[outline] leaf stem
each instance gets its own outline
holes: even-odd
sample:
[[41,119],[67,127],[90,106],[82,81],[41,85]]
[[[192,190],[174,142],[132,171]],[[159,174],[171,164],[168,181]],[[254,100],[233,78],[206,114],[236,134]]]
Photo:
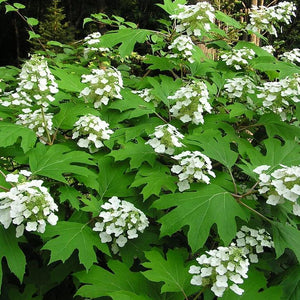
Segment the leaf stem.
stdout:
[[200,292],[192,299],[195,300],[200,299],[198,298],[202,295],[206,288],[206,286],[204,287],[200,290]]
[[44,127],[47,135],[48,140],[48,144],[51,145],[52,145],[52,140],[49,132],[47,126],[44,112],[43,108],[41,105],[41,110],[44,123]]
[[237,202],[253,212],[265,220],[271,223],[272,223],[272,220],[266,217],[251,207],[246,204],[242,201],[241,200],[240,198],[235,198]]
[[11,190],[7,188],[1,185],[0,184],[0,188],[4,190],[4,191],[8,191]]

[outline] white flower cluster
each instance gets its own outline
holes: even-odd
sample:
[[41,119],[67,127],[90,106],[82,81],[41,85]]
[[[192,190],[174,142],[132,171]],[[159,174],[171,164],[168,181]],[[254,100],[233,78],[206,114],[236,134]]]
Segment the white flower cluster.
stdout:
[[32,173],[28,171],[22,170],[17,174],[9,174],[5,177],[7,182],[11,183],[12,187],[9,191],[0,193],[0,199],[2,200],[0,203],[0,222],[3,224],[4,228],[8,228],[11,223],[17,225],[16,230],[16,236],[19,237],[23,235],[24,231],[36,231],[42,233],[45,231],[46,221],[52,225],[56,225],[58,218],[55,214],[58,208],[46,187],[42,186],[43,182],[42,180],[33,180],[29,181],[28,178]]
[[102,104],[107,105],[110,99],[115,98],[122,99],[120,92],[123,87],[123,82],[122,77],[120,72],[114,68],[107,68],[105,69],[93,69],[91,74],[86,75],[82,75],[82,83],[87,83],[88,87],[84,88],[80,93],[80,97],[84,97],[87,102],[92,102],[95,108],[99,108]]
[[171,157],[179,161],[179,165],[173,165],[171,169],[172,172],[178,174],[179,180],[177,184],[180,192],[181,192],[190,188],[190,184],[195,180],[198,182],[204,182],[209,185],[210,179],[207,174],[215,178],[215,174],[212,170],[212,166],[210,158],[198,151],[190,152],[192,151],[185,151],[177,155]]
[[275,48],[271,45],[265,45],[267,46],[263,46],[260,48],[268,52],[269,54],[273,54],[275,52]]
[[30,59],[23,66],[18,78],[18,85],[15,91],[7,93],[4,96],[8,99],[4,101],[0,100],[0,104],[4,106],[25,106],[29,107],[35,104],[40,105],[46,108],[49,104],[55,100],[54,96],[58,91],[58,86],[55,81],[54,77],[51,73],[49,68],[47,62],[43,56],[32,55]]
[[221,55],[221,59],[226,62],[226,65],[231,66],[233,66],[236,70],[240,70],[244,67],[248,65],[248,61],[254,58],[255,54],[255,53],[252,49],[245,47],[244,47],[240,49],[232,49],[231,52],[225,53]]
[[248,278],[247,274],[250,263],[258,263],[258,258],[257,254],[265,252],[264,251],[263,247],[274,248],[274,244],[270,235],[265,229],[260,229],[258,230],[249,228],[243,225],[237,233],[235,243],[233,243],[228,247],[219,247],[215,250],[205,251],[209,256],[205,254],[196,259],[200,266],[191,265],[189,272],[190,274],[194,274],[191,280],[192,285],[211,286],[211,289],[217,297],[222,297],[225,290],[229,288],[238,295],[241,295],[245,291],[237,285],[243,283],[243,278]]
[[75,122],[73,132],[72,139],[79,139],[77,143],[78,146],[84,148],[88,148],[91,153],[94,153],[98,151],[98,149],[104,146],[103,140],[108,140],[113,131],[109,129],[109,124],[98,117],[90,114],[82,116],[79,120]]
[[154,104],[154,106],[156,106],[158,105],[157,100],[153,94],[151,93],[152,89],[148,88],[145,88],[141,90],[134,90],[131,92],[139,96],[146,102],[150,103],[150,102]]
[[194,275],[191,280],[191,284],[205,287],[207,286],[211,286],[211,291],[218,297],[222,297],[225,290],[229,288],[238,295],[241,295],[245,291],[237,285],[244,282],[243,278],[248,278],[247,274],[249,266],[249,259],[243,254],[243,250],[233,244],[228,247],[218,247],[217,249],[206,251],[207,255],[203,254],[198,258],[196,259],[199,265],[192,265],[189,270],[189,273]]
[[263,99],[262,103],[263,107],[277,113],[281,116],[282,120],[286,120],[286,111],[290,109],[290,106],[296,103],[300,102],[300,76],[296,74],[292,77],[287,77],[283,79],[276,82],[265,82],[262,87],[257,87],[258,90],[257,97]]
[[293,166],[289,167],[282,165],[280,166],[283,167],[272,172],[267,172],[271,167],[267,165],[262,165],[252,170],[259,175],[259,193],[267,196],[267,200],[266,203],[272,205],[283,204],[287,200],[291,202],[293,206],[293,214],[300,216],[300,206],[298,201],[300,194],[300,166]]
[[194,5],[186,5],[178,4],[177,10],[175,14],[170,16],[170,18],[176,20],[178,24],[176,25],[175,30],[180,33],[184,32],[188,35],[193,35],[199,37],[203,35],[203,33],[208,32],[211,28],[211,24],[214,23],[215,18],[214,11],[215,11],[211,4],[207,2],[199,2]]
[[23,113],[24,114],[19,114],[17,120],[16,119],[16,124],[22,125],[28,128],[33,130],[40,139],[41,142],[45,144],[48,140],[50,135],[51,137],[54,133],[52,118],[53,120],[53,114],[51,113],[44,113],[41,108],[34,111],[33,111],[29,108],[24,108],[26,109],[22,109]]
[[118,197],[114,196],[102,205],[103,211],[100,212],[99,217],[101,218],[101,222],[96,222],[93,230],[98,232],[102,243],[107,243],[112,242],[112,250],[115,254],[119,251],[119,247],[123,247],[127,243],[128,239],[134,239],[138,237],[138,232],[142,233],[149,224],[149,222],[146,216],[142,211],[138,209],[132,204],[126,201],[122,200],[122,202]]
[[274,244],[270,235],[265,229],[260,229],[258,230],[249,228],[246,226],[242,226],[240,230],[240,231],[237,232],[235,241],[237,246],[243,249],[243,254],[248,256],[249,259],[251,263],[256,263],[258,262],[258,258],[257,254],[265,252],[264,251],[263,247],[274,248]]
[[153,148],[155,152],[160,153],[165,153],[171,155],[174,153],[176,147],[182,147],[183,145],[180,140],[182,140],[184,137],[175,127],[169,124],[163,124],[165,125],[160,125],[155,127],[155,132],[149,136],[153,137],[145,143],[148,144]]
[[200,81],[196,81],[193,83],[180,88],[173,96],[169,96],[168,99],[173,100],[177,100],[175,105],[171,106],[170,112],[173,116],[180,119],[183,123],[191,122],[197,125],[200,123],[204,123],[203,115],[204,111],[211,113],[212,108],[208,101],[209,97],[209,93],[207,88],[204,82]]
[[244,77],[236,77],[232,79],[227,79],[225,84],[224,87],[226,93],[228,97],[232,99],[237,98],[243,98],[248,94],[254,94],[256,85],[253,82],[251,78],[247,76],[242,76]]
[[300,63],[300,49],[298,48],[296,48],[290,51],[286,52],[285,52],[281,55],[279,57],[282,61],[294,63]]
[[90,53],[99,52],[109,52],[110,50],[109,48],[101,47],[98,46],[100,42],[101,34],[100,32],[93,32],[84,38],[84,45],[86,46],[84,49],[84,57],[87,58]]
[[256,6],[252,6],[250,14],[250,24],[247,25],[246,29],[251,30],[255,32],[266,31],[270,34],[277,36],[277,32],[276,27],[279,27],[279,23],[283,23],[290,24],[292,16],[296,16],[295,11],[296,13],[296,6],[291,2],[284,1],[279,3],[276,5],[270,7],[260,6],[259,8]]
[[190,36],[185,35],[181,35],[174,40],[168,48],[171,50],[173,50],[173,55],[172,53],[169,57],[177,58],[186,59],[191,63],[195,62],[194,61],[194,59],[192,57],[193,54],[192,51],[195,45],[190,37]]
[[[50,136],[54,133],[52,119],[54,114],[46,113],[51,102],[55,100],[54,96],[58,91],[58,86],[53,75],[51,73],[46,60],[43,56],[33,55],[23,66],[18,78],[18,85],[15,91],[4,94],[4,100],[0,100],[0,104],[4,106],[20,106],[23,113],[19,114],[16,123],[20,125],[23,125],[33,130],[40,139],[42,143],[50,142]],[[36,108],[38,105],[40,108]]]

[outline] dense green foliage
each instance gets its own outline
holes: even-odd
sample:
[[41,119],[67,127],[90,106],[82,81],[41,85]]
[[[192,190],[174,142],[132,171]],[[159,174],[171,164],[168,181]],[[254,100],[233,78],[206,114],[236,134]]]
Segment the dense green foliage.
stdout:
[[[206,4],[205,11],[200,10],[202,22],[197,22],[191,17],[188,29],[182,30],[178,16],[178,4],[185,4],[184,0],[166,0],[158,6],[172,18],[161,21],[158,30],[143,29],[121,17],[96,13],[84,19],[84,26],[101,23],[113,29],[103,34],[95,33],[72,45],[59,41],[47,41],[54,48],[41,50],[26,60],[21,69],[7,66],[0,68],[0,189],[0,246],[2,292],[0,299],[81,299],[148,300],[215,299],[220,292],[220,299],[297,299],[299,285],[300,237],[299,225],[300,151],[299,139],[300,97],[299,67],[294,63],[275,56],[263,48],[241,38],[253,32],[238,21]],[[247,266],[247,276],[230,277],[231,283],[240,284],[243,294],[235,284],[221,292],[212,288],[214,281],[223,280],[221,267],[210,277],[212,282],[195,285],[196,262],[216,249],[226,251]],[[248,226],[256,234],[249,238],[250,256],[240,244]],[[30,38],[38,41],[35,19],[27,17]],[[23,8],[17,3],[9,5],[0,0],[7,12],[19,12]],[[252,250],[258,242],[252,237],[262,237],[261,250]],[[189,46],[181,48],[177,43],[183,35]],[[113,235],[117,224],[124,227],[124,232]],[[268,45],[268,39],[257,33],[264,45]],[[277,194],[284,184],[289,185],[282,194]],[[189,158],[183,163],[185,155]],[[186,34],[191,27],[192,33]]]

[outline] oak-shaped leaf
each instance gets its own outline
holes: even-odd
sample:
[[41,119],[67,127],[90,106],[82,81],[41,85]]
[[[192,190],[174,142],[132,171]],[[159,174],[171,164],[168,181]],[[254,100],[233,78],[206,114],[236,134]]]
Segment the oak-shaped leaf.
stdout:
[[113,31],[109,32],[101,37],[100,47],[107,47],[109,48],[113,47],[118,44],[121,44],[118,49],[119,53],[121,57],[124,57],[131,54],[134,49],[135,44],[138,43],[144,43],[148,37],[149,33],[150,35],[150,30],[131,28],[122,28],[115,32]]
[[87,270],[91,267],[93,263],[97,262],[97,259],[94,247],[109,255],[109,251],[106,244],[101,243],[100,239],[97,233],[92,230],[87,224],[80,223],[67,221],[62,221],[53,226],[47,226],[45,233],[43,234],[43,238],[48,238],[55,237],[46,242],[42,249],[51,251],[51,255],[49,263],[61,260],[63,263],[71,256],[73,252],[77,249],[80,262],[82,263]]
[[300,146],[293,141],[287,140],[283,146],[281,141],[274,138],[270,138],[263,141],[266,150],[264,154],[256,148],[252,147],[252,148],[249,147],[245,150],[247,154],[249,162],[243,159],[243,163],[238,166],[247,174],[252,177],[256,178],[258,176],[252,172],[258,166],[263,165],[267,165],[271,166],[270,172],[274,168],[278,167],[281,164],[289,166],[298,165],[300,162]]
[[21,139],[21,141],[20,145],[24,152],[26,152],[32,148],[35,144],[37,138],[35,132],[30,129],[23,126],[12,123],[8,123],[0,121],[0,143],[1,147],[5,147],[13,145],[20,139]]
[[68,146],[59,144],[48,146],[38,143],[36,147],[29,152],[29,163],[32,173],[38,175],[45,176],[65,183],[67,182],[63,175],[64,174],[69,174],[71,173],[88,177],[96,177],[95,173],[88,169],[88,165],[95,165],[91,155],[83,151],[72,151]]
[[85,297],[94,299],[99,297],[112,295],[117,292],[121,293],[126,292],[132,293],[145,299],[160,299],[160,294],[158,289],[139,272],[132,272],[127,265],[117,260],[110,260],[107,265],[111,271],[108,270],[95,265],[92,266],[88,272],[84,271],[73,274],[84,285],[79,288],[76,294]]
[[59,199],[60,197],[60,203],[63,203],[67,201],[71,204],[71,206],[77,210],[79,210],[79,206],[80,202],[79,199],[82,195],[80,192],[73,187],[66,185],[59,187],[58,190],[60,194]]
[[113,163],[113,158],[108,156],[99,155],[94,156],[96,161],[99,169],[100,170],[98,176],[99,188],[98,192],[102,199],[104,197],[111,197],[117,195],[120,197],[124,197],[131,196],[135,195],[134,189],[130,189],[129,187],[133,179],[133,174],[124,174],[127,168],[126,164],[117,162],[118,163]]
[[149,262],[144,262],[143,266],[150,269],[142,273],[145,277],[151,281],[158,282],[163,282],[161,289],[161,293],[172,292],[180,292],[184,295],[187,296],[196,292],[199,288],[194,286],[194,288],[190,283],[191,275],[188,273],[189,267],[185,262],[188,255],[185,249],[171,249],[166,253],[166,259],[158,249],[153,249],[153,250],[145,252],[145,255]]
[[290,225],[277,222],[272,222],[273,236],[274,245],[277,258],[278,257],[280,257],[283,253],[286,248],[288,248],[292,250],[296,256],[298,260],[299,263],[300,261],[300,231],[294,227]]
[[175,183],[178,179],[174,176],[170,175],[170,170],[166,166],[156,162],[153,167],[146,165],[142,165],[139,170],[131,186],[132,187],[144,186],[141,192],[145,201],[148,198],[152,195],[159,196],[161,190],[166,190],[174,192],[177,187]]
[[231,194],[219,186],[211,184],[209,185],[202,185],[194,192],[187,192],[164,195],[154,202],[153,207],[159,209],[166,209],[176,207],[157,221],[162,224],[161,229],[161,236],[171,235],[185,226],[189,226],[188,235],[188,242],[193,252],[195,252],[202,247],[208,238],[211,227],[216,223],[219,235],[225,244],[229,244],[235,236],[237,229],[235,218],[238,217],[244,220],[247,220],[247,214],[243,208],[238,204]]
[[1,262],[5,256],[6,261],[11,272],[15,274],[18,279],[22,282],[25,271],[26,261],[25,256],[21,249],[19,248],[14,226],[10,226],[8,229],[4,229],[3,226],[0,226],[0,245],[1,243],[0,252],[0,288],[2,283],[2,266]]
[[142,138],[138,138],[137,137],[136,142],[129,142],[126,144],[121,148],[120,149],[111,151],[110,156],[114,157],[115,161],[122,161],[128,159],[130,159],[130,165],[131,169],[138,168],[142,165],[143,162],[147,162],[151,165],[153,165],[155,161],[156,157],[156,155],[152,147],[146,144],[145,143]]

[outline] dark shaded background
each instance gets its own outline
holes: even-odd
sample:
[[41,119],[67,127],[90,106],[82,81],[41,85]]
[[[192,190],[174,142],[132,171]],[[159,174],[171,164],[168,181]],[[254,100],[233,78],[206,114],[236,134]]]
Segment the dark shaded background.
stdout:
[[[123,17],[127,20],[138,24],[142,28],[154,28],[157,24],[155,20],[164,16],[164,12],[155,3],[164,3],[160,0],[90,0],[61,0],[60,6],[64,7],[64,12],[66,15],[66,21],[76,28],[75,39],[80,39],[88,34],[88,27],[82,28],[83,19],[90,16],[90,14],[102,12],[108,15],[119,15]],[[26,23],[14,12],[5,13],[5,7],[3,2],[0,7],[0,66],[7,65],[18,65],[21,59],[27,57],[31,47],[27,40],[28,36],[26,29]],[[28,17],[33,17],[39,20],[42,20],[47,11],[47,7],[51,5],[52,0],[22,0],[18,1],[12,1],[26,5],[26,9],[19,10],[22,14]]]
[[[113,14],[124,17],[127,21],[131,21],[138,24],[140,28],[157,29],[158,24],[157,19],[167,17],[162,9],[155,4],[158,3],[163,3],[163,0],[61,0],[61,5],[64,9],[66,16],[66,20],[71,25],[75,27],[75,40],[81,39],[89,33],[89,26],[82,28],[83,19],[93,13],[103,12],[110,16]],[[26,23],[14,12],[5,13],[4,2],[0,6],[0,66],[9,65],[13,65],[18,66],[23,59],[28,57],[31,45],[27,42],[28,34],[26,30]],[[283,52],[295,48],[300,48],[300,37],[299,33],[300,27],[300,14],[298,9],[297,17],[293,18],[293,24],[282,27],[282,32],[277,39],[283,40],[280,46]],[[9,2],[18,2],[26,5],[26,9],[21,10],[22,14],[28,17],[33,17],[41,21],[46,13],[48,8],[51,4],[52,0],[18,0]],[[246,6],[251,7],[251,0],[246,0]],[[295,4],[300,8],[300,0],[294,0]],[[190,3],[198,2],[190,0]]]

